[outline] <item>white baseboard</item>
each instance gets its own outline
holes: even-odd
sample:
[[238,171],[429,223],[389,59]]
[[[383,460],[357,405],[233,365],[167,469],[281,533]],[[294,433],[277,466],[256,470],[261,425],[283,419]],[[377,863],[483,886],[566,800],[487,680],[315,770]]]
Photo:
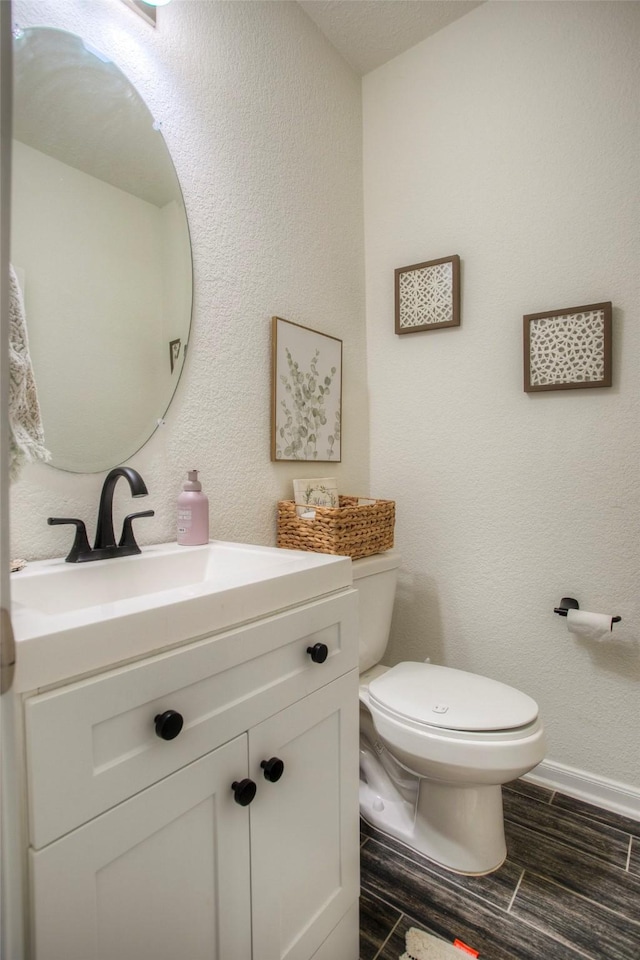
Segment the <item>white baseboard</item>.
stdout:
[[543,761],[530,773],[526,775],[523,779],[560,792],[572,797],[640,821],[640,788],[601,777],[552,761]]

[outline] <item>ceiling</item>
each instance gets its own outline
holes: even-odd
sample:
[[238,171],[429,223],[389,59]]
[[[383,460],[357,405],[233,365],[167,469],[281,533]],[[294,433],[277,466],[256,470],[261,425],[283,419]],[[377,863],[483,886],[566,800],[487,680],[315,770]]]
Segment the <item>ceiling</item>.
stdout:
[[347,61],[362,76],[408,49],[466,14],[481,4],[484,0],[297,0],[300,5]]

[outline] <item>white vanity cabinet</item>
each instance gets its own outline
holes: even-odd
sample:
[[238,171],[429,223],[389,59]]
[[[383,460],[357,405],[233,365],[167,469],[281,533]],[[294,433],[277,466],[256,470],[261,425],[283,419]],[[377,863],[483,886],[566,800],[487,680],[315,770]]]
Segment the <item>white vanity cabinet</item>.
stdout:
[[[29,816],[32,960],[326,960],[356,960],[358,953],[358,655],[356,593],[349,589],[275,615],[27,698],[24,705]],[[184,726],[174,739],[163,740],[162,717],[180,715]]]

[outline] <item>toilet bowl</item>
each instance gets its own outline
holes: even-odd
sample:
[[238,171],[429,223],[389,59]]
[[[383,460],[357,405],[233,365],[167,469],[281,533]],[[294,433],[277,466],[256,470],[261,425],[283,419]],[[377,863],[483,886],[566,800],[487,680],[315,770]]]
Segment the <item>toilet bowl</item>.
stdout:
[[360,809],[364,819],[440,865],[462,874],[483,874],[499,868],[506,856],[501,785],[531,770],[544,758],[544,733],[535,700],[506,684],[467,672],[426,663],[405,662],[389,668],[380,663],[388,638],[399,555],[391,551],[353,562],[354,585],[360,593]]

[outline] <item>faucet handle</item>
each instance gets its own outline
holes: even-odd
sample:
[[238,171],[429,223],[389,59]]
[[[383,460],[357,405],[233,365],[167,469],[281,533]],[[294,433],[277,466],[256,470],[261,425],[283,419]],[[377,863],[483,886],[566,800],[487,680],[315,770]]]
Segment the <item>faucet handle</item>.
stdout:
[[76,531],[74,541],[71,549],[67,557],[65,558],[66,562],[81,562],[90,559],[92,551],[88,541],[85,523],[82,520],[73,518],[57,518],[49,517],[46,522],[50,525],[75,525]]
[[136,542],[133,531],[133,520],[139,517],[147,517],[154,516],[155,510],[147,510],[135,513],[126,516],[123,523],[122,532],[118,547],[119,550],[125,550],[127,554],[136,554],[142,552]]

